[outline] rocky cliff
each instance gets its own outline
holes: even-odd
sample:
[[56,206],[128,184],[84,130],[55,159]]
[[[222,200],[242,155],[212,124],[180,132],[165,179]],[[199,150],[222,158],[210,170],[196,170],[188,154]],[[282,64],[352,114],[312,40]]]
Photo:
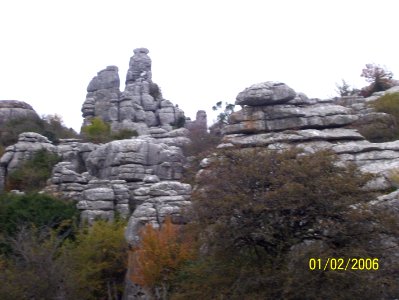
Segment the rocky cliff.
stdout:
[[[366,99],[357,97],[342,99],[330,99],[326,100],[312,99],[301,93],[297,93],[285,84],[277,82],[265,82],[248,87],[237,96],[236,104],[244,106],[241,110],[233,113],[229,116],[228,124],[223,129],[223,142],[218,148],[229,148],[264,147],[268,149],[281,150],[296,147],[300,147],[309,153],[321,150],[330,150],[336,153],[342,163],[352,162],[358,165],[362,171],[376,174],[376,179],[368,184],[370,189],[383,190],[391,187],[390,173],[399,168],[399,141],[380,143],[373,143],[368,141],[355,129],[351,128],[355,124],[361,122],[372,122],[383,119],[390,120],[391,116],[384,113],[376,113],[367,103],[377,99],[382,93]],[[397,91],[399,87],[395,87],[385,93],[392,93]]]

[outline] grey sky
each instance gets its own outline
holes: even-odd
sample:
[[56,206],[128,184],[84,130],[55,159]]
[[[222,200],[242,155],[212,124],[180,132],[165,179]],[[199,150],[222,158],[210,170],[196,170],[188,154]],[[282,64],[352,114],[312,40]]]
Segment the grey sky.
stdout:
[[118,65],[123,84],[133,48],[146,47],[152,60],[153,81],[159,84],[165,98],[180,106],[191,118],[199,108],[209,110],[216,101],[234,102],[236,94],[251,84],[271,80],[284,82],[299,92],[303,92],[310,97],[325,98],[335,96],[335,84],[342,79],[359,88],[366,84],[359,74],[366,63],[376,63],[385,66],[399,78],[399,49],[397,17],[399,2],[394,0],[364,1],[305,1],[250,1],[207,1],[169,1],[127,1],[71,0],[67,1],[47,0],[0,0],[0,99],[13,99],[26,101],[34,107],[39,114],[58,114],[62,116],[66,125],[79,130],[82,121],[80,109],[85,97],[87,84],[97,72],[109,65]]

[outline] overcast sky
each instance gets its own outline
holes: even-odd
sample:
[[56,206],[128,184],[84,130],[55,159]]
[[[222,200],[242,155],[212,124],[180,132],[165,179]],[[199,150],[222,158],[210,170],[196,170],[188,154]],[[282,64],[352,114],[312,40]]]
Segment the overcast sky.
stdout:
[[284,82],[299,92],[303,92],[310,97],[326,98],[336,96],[335,86],[342,78],[359,89],[366,84],[359,74],[366,63],[374,63],[386,66],[399,79],[398,0],[363,1],[315,0],[272,1],[230,0],[173,1],[71,0],[67,1],[49,0],[0,0],[0,100],[12,99],[26,101],[40,114],[60,114],[67,126],[79,130],[82,120],[80,109],[85,99],[87,85],[97,72],[109,65],[118,65],[123,90],[129,60],[135,48],[146,47],[152,60],[153,81],[161,87],[164,97],[179,105],[189,117],[194,117],[197,110],[204,109],[210,112],[212,106],[218,101],[234,102],[237,94],[252,84],[270,80]]

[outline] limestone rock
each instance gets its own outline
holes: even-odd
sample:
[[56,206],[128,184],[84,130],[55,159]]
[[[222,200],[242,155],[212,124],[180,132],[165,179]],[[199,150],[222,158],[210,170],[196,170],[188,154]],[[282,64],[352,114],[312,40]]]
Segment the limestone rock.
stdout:
[[134,50],[134,56],[130,58],[129,69],[126,78],[126,84],[128,83],[135,82],[137,79],[142,78],[146,80],[151,80],[152,76],[151,69],[151,60],[149,56],[148,57],[149,50],[145,48],[138,48]]
[[116,110],[120,92],[119,89],[120,81],[118,73],[118,68],[115,66],[108,66],[107,68],[97,73],[97,75],[92,79],[87,88],[88,93],[87,94],[86,99],[82,107],[82,115],[85,119],[84,124],[85,126],[90,124],[90,119],[96,116],[107,122],[111,121]]
[[279,103],[284,103],[295,98],[296,94],[294,90],[283,83],[277,82],[268,81],[266,82],[255,84],[247,88],[243,92],[239,93],[236,99],[236,105],[243,105],[256,106],[271,105]]
[[196,119],[192,121],[190,119],[186,119],[185,126],[188,130],[196,132],[206,132],[208,127],[207,124],[207,115],[205,111],[203,110],[199,110],[196,115]]
[[140,242],[139,235],[140,230],[144,225],[149,223],[157,228],[164,220],[166,216],[171,216],[174,223],[180,224],[186,222],[182,218],[181,213],[182,209],[190,206],[191,202],[189,201],[191,193],[191,185],[186,184],[175,181],[164,181],[162,182],[154,183],[135,191],[135,194],[140,197],[147,197],[143,203],[137,206],[129,220],[129,221],[125,234],[127,240],[131,246],[136,246]]
[[119,89],[120,83],[120,81],[118,73],[118,68],[115,66],[109,66],[105,69],[101,71],[96,75],[89,84],[87,88],[88,93],[89,92],[93,92],[104,89],[112,89],[114,88]]
[[170,131],[179,126],[185,118],[183,111],[169,101],[164,99],[158,85],[152,82],[151,64],[151,60],[148,55],[149,51],[145,48],[139,48],[134,50],[134,55],[130,58],[129,68],[126,78],[126,84],[123,93],[119,89],[119,79],[117,67],[111,66],[99,72],[97,76],[93,78],[88,87],[88,93],[85,101],[82,107],[82,111],[84,119],[83,126],[91,125],[91,118],[99,117],[104,121],[110,124],[111,131],[116,132],[123,130],[130,130],[135,131],[140,135],[148,135],[150,127],[161,127],[168,131]]
[[30,119],[36,120],[40,118],[39,117],[33,108],[27,103],[22,101],[12,100],[0,100],[0,126],[1,126],[12,120],[25,119],[23,120]]
[[357,115],[351,114],[351,110],[342,106],[330,104],[318,104],[300,106],[294,105],[273,105],[253,107],[246,107],[239,111],[232,113],[229,117],[229,124],[223,128],[224,134],[243,133],[270,132],[291,129],[306,129],[311,128],[318,129],[338,127],[351,124],[359,118]]
[[182,175],[182,166],[184,159],[180,148],[155,143],[152,138],[144,139],[136,138],[138,139],[114,141],[101,146],[89,154],[86,162],[90,174],[101,179],[122,179],[128,182],[142,181],[149,172],[164,180],[180,179]]

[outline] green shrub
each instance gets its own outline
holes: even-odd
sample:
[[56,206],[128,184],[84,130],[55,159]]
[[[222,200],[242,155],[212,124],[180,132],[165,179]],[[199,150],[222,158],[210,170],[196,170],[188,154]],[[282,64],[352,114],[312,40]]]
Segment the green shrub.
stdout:
[[384,126],[380,126],[376,121],[372,124],[366,125],[359,131],[364,134],[367,139],[376,142],[381,142],[390,141],[394,140],[399,139],[399,93],[389,93],[379,98],[371,103],[371,105],[377,112],[381,112],[389,114],[393,117],[393,123],[390,127]]
[[[81,228],[77,235],[76,240],[65,246],[64,254],[69,262],[72,274],[72,280],[75,284],[76,293],[80,296],[75,299],[121,299],[124,285],[127,266],[128,249],[124,234],[126,222],[122,220],[118,220],[114,222],[109,222],[102,220],[98,220],[89,228]],[[110,298],[107,298],[108,295],[115,295]]]
[[95,118],[91,119],[91,124],[83,127],[82,132],[84,136],[88,141],[96,143],[104,143],[110,141],[110,137],[111,133],[110,129],[110,125],[102,120],[102,119],[98,117],[93,117]]
[[47,179],[49,179],[54,165],[60,161],[60,159],[57,154],[52,153],[44,149],[42,149],[34,153],[32,158],[22,163],[18,168],[18,169],[8,174],[6,184],[6,189],[9,190],[18,189],[16,190],[31,191],[37,191],[43,188],[46,184]]
[[104,121],[100,117],[95,117],[91,120],[91,124],[86,126],[82,128],[83,135],[86,140],[95,143],[106,143],[114,140],[129,139],[138,136],[137,131],[128,129],[122,129],[116,132],[111,132],[110,124]]
[[44,227],[57,228],[64,231],[71,227],[78,216],[78,211],[75,204],[59,200],[48,195],[44,194],[30,194],[22,195],[2,194],[0,197],[0,235],[3,239],[3,243],[0,248],[0,252],[9,251],[8,243],[3,238],[13,237],[19,229],[24,226],[40,228]]
[[177,119],[176,123],[175,128],[183,128],[185,124],[186,120],[187,119],[183,116],[181,116]]

